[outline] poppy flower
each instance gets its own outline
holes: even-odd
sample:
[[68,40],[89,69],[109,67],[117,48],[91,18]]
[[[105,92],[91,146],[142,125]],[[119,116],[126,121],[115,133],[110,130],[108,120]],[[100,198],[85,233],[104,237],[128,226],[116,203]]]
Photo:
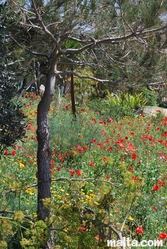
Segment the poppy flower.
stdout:
[[81,231],[85,231],[87,229],[84,227],[80,227],[79,230]]
[[134,172],[134,170],[133,166],[129,166],[129,170],[132,172]]
[[141,234],[143,234],[144,230],[144,228],[143,227],[140,227],[136,228],[136,233]]
[[71,167],[69,170],[69,171],[72,177],[73,175],[74,177],[75,172]]
[[165,182],[161,180],[158,180],[157,184],[161,186],[165,186]]
[[76,168],[75,172],[77,176],[81,176],[81,171],[77,169]]
[[134,180],[138,180],[138,177],[133,175],[132,178]]
[[157,239],[162,240],[167,238],[167,234],[163,232],[159,234],[159,238]]
[[151,189],[154,191],[158,191],[159,190],[159,186],[157,184]]
[[15,156],[16,155],[16,151],[14,150],[11,152],[12,156]]
[[96,123],[96,119],[94,118],[92,118],[92,120],[95,124]]
[[107,122],[110,123],[114,122],[113,121],[112,117],[111,119],[110,117]]
[[103,162],[107,162],[107,157],[105,155],[102,159]]
[[95,165],[95,162],[89,162],[91,163],[88,165],[93,166]]
[[135,159],[136,161],[137,157],[136,153],[132,153],[131,157],[134,161]]
[[69,104],[65,106],[65,109],[69,109],[70,105],[71,104]]
[[151,207],[154,208],[152,209],[156,211],[157,209],[157,207],[156,206]]
[[161,136],[167,137],[167,132],[165,132],[161,134],[163,135]]

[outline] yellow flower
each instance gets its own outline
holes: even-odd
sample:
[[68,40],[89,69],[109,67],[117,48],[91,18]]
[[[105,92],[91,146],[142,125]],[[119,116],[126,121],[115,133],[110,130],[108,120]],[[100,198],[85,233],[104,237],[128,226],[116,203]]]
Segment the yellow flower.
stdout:
[[134,219],[131,215],[127,218],[131,221],[135,220]]
[[15,211],[14,216],[14,220],[16,220],[20,222],[21,221],[24,219],[24,214],[20,211]]

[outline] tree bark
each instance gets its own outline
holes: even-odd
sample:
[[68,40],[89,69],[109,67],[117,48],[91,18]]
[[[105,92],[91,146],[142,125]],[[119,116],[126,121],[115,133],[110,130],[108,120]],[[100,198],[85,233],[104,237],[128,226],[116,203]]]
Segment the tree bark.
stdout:
[[43,199],[50,198],[51,198],[50,183],[51,185],[50,168],[51,153],[49,141],[50,143],[50,134],[48,122],[48,113],[52,99],[53,94],[54,92],[52,88],[54,87],[55,83],[55,75],[51,73],[49,73],[47,79],[47,81],[44,95],[40,102],[38,106],[37,113],[37,137],[38,143],[37,158],[38,172],[37,170],[38,186],[38,209],[37,211],[39,220],[45,220],[48,216],[49,218],[49,212],[48,208],[45,207],[43,203]]

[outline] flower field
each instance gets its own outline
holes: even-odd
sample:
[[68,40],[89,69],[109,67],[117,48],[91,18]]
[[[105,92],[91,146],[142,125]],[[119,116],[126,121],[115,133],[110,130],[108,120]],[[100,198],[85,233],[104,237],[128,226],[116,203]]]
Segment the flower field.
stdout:
[[23,100],[24,104],[22,110],[27,117],[26,139],[20,141],[13,147],[5,151],[1,159],[0,170],[0,193],[1,197],[0,208],[0,248],[26,248],[39,249],[45,241],[51,223],[54,235],[55,248],[60,249],[66,248],[70,249],[107,248],[107,240],[118,239],[122,236],[137,240],[163,240],[162,248],[166,248],[167,240],[167,120],[158,109],[156,117],[146,117],[142,115],[121,118],[117,121],[111,116],[106,118],[86,105],[79,108],[76,120],[71,113],[71,105],[63,98],[62,102],[53,104],[50,111],[50,123],[52,158],[50,166],[50,171],[52,179],[52,200],[45,199],[45,203],[51,211],[51,216],[45,223],[37,220],[36,210],[37,202],[37,184],[36,173],[37,169],[36,156],[37,145],[36,132],[36,109],[39,99],[28,98]]

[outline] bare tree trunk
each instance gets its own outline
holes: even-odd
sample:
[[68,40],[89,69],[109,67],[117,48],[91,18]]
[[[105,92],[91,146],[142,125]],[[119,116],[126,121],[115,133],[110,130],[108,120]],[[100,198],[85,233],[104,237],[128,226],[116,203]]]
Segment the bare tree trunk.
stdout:
[[37,115],[37,135],[38,143],[37,160],[38,170],[37,174],[38,182],[38,219],[41,220],[45,220],[48,216],[49,218],[49,212],[48,208],[44,207],[43,200],[47,198],[51,198],[50,186],[51,182],[50,173],[50,168],[51,152],[49,143],[50,141],[50,134],[48,122],[48,113],[52,99],[53,91],[52,91],[50,86],[55,84],[55,77],[53,74],[49,74],[47,80],[47,82],[45,92],[43,97],[40,102],[38,106]]

